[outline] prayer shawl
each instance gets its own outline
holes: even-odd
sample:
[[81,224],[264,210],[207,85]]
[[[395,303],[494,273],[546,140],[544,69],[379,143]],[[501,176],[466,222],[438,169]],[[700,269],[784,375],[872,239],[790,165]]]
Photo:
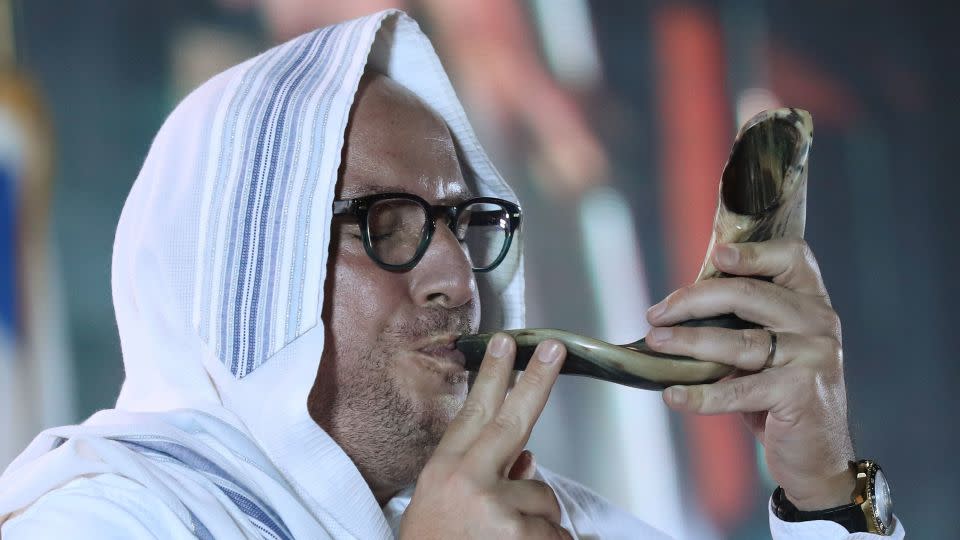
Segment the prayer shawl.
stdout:
[[[213,77],[183,100],[161,127],[123,209],[114,244],[112,286],[126,375],[115,409],[98,412],[82,424],[45,430],[7,469],[0,480],[0,534],[6,540],[41,537],[116,538],[380,539],[393,537],[412,493],[409,489],[381,508],[350,458],[309,416],[306,403],[324,347],[322,311],[333,196],[348,117],[360,77],[368,66],[391,77],[430,105],[446,122],[458,146],[466,174],[480,195],[516,200],[482,150],[429,41],[406,14],[386,11],[305,34]],[[579,538],[661,538],[661,534],[572,482],[540,469],[538,474],[556,489],[562,508],[564,526]],[[523,281],[520,243],[510,259],[480,280],[484,328],[523,327]]]

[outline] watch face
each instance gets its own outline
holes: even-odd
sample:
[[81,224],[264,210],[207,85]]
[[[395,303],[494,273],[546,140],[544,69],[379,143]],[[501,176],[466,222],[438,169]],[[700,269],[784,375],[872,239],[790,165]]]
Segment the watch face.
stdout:
[[874,481],[874,511],[884,527],[889,527],[892,522],[892,500],[889,486],[882,471],[877,470]]

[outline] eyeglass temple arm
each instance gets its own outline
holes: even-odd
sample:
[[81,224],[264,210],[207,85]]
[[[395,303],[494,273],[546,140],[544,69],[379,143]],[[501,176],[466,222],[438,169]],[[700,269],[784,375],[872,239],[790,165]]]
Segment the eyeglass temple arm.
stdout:
[[333,201],[332,206],[332,215],[336,216],[341,215],[349,214],[353,213],[354,207],[354,201],[350,200],[345,201]]
[[[470,220],[470,225],[498,225],[503,217],[503,211],[499,210],[495,210],[493,211],[476,211],[471,213]],[[514,213],[509,211],[510,218],[515,218]]]

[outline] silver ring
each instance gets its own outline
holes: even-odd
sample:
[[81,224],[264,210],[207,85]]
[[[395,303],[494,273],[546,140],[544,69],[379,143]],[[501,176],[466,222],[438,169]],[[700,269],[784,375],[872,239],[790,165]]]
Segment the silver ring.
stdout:
[[770,336],[770,346],[768,355],[762,369],[768,369],[772,367],[776,352],[777,348],[778,335],[774,330],[766,329]]

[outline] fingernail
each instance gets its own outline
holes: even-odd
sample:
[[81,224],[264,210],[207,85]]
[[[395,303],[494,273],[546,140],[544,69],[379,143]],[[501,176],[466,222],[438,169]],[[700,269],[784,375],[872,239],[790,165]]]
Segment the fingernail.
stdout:
[[556,341],[549,341],[541,345],[541,351],[537,356],[540,361],[547,364],[551,364],[557,361],[561,355],[561,344]]
[[682,386],[675,386],[669,388],[666,390],[668,399],[671,403],[680,405],[685,403],[687,399],[687,389]]
[[653,306],[648,309],[648,318],[652,318],[654,319],[658,318],[664,314],[666,310],[666,305],[663,301]]
[[729,245],[722,245],[717,247],[716,253],[718,261],[725,266],[731,266],[736,264],[739,259],[739,251],[735,248]]
[[658,327],[651,330],[648,335],[648,340],[658,343],[664,342],[670,339],[673,335],[673,330],[670,328],[662,327]]
[[509,348],[509,339],[506,335],[498,333],[490,340],[489,351],[492,356],[496,358],[502,358],[507,352]]

